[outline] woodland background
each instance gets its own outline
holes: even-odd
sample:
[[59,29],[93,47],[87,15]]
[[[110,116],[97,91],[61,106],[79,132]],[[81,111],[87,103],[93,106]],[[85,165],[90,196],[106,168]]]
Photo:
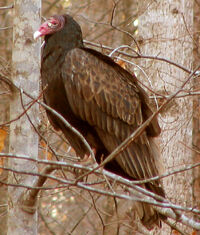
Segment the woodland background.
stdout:
[[[84,0],[64,0],[22,1],[1,0],[0,5],[0,153],[0,234],[38,234],[42,235],[87,234],[91,235],[106,234],[161,234],[197,234],[200,229],[200,173],[199,169],[200,159],[200,84],[199,79],[200,53],[199,49],[200,9],[200,0],[164,0],[160,1],[146,0]],[[123,196],[129,196],[128,190],[118,181],[109,180],[103,173],[97,174],[91,174],[82,180],[85,184],[85,189],[79,185],[70,185],[74,180],[82,174],[77,169],[76,165],[91,166],[92,162],[81,163],[61,134],[56,132],[48,122],[44,108],[36,103],[36,99],[42,101],[39,78],[40,50],[39,42],[34,42],[32,36],[34,31],[38,29],[40,24],[40,9],[42,20],[57,13],[69,13],[78,21],[82,28],[84,41],[86,45],[109,55],[121,65],[136,75],[156,104],[155,110],[159,108],[163,103],[168,102],[159,114],[159,119],[162,129],[162,133],[158,140],[165,168],[162,173],[171,173],[163,179],[168,200],[175,205],[177,216],[175,221],[170,211],[168,224],[163,224],[162,228],[150,232],[144,229],[139,223],[132,207],[133,201],[117,197],[109,196],[106,192],[111,193],[115,192]],[[38,197],[38,213],[32,214],[23,211],[18,202],[28,186],[34,187],[33,182],[40,177],[47,178]],[[74,164],[74,168],[43,171],[50,161],[61,161]],[[48,160],[44,163],[24,160],[20,158],[22,154],[27,157],[41,160]],[[31,94],[35,98],[34,102],[23,93]],[[55,178],[45,177],[42,173],[49,173]],[[22,90],[13,88],[12,82]],[[69,185],[60,179],[70,182]],[[38,171],[41,175],[34,175]],[[94,188],[96,192],[92,191],[90,187]],[[100,189],[105,192],[100,194]],[[176,95],[172,96],[177,91]]]

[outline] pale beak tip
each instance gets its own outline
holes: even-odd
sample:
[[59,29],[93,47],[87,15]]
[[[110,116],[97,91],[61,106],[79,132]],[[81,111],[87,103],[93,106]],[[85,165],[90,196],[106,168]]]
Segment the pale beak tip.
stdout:
[[43,34],[39,31],[36,31],[33,35],[34,40],[35,40],[41,36]]

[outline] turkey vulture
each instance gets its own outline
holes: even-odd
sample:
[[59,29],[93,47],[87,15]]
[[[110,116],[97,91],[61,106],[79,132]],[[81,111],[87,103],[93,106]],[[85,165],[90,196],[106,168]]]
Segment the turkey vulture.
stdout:
[[[98,163],[107,157],[115,148],[141,125],[146,120],[152,115],[152,111],[149,102],[148,96],[138,83],[136,77],[124,69],[107,56],[99,52],[84,46],[83,42],[81,29],[78,23],[69,15],[64,14],[62,15],[54,15],[40,26],[39,30],[34,33],[34,39],[44,36],[45,44],[42,52],[41,71],[42,86],[46,88],[44,91],[44,102],[59,113],[75,128],[83,135],[93,149],[95,149],[95,156]],[[137,180],[149,178],[159,174],[159,165],[160,159],[153,138],[160,134],[160,128],[156,118],[155,118],[142,134],[125,149],[113,160],[105,165],[105,169],[131,180]],[[47,110],[47,114],[50,122],[54,128],[63,132],[66,138],[79,156],[83,158],[85,155],[89,155],[88,150],[77,135],[67,128],[61,120],[52,113]],[[154,224],[160,225],[160,219],[163,219],[161,215],[154,210],[149,204],[141,203],[137,207],[139,216],[142,222],[148,229],[152,228]],[[164,197],[165,194],[160,181],[158,180],[150,183],[146,183],[143,187],[159,195]]]

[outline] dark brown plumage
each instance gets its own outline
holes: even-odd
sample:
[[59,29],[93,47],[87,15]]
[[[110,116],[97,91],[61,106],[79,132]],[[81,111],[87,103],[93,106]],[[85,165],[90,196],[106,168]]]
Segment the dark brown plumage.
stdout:
[[[94,50],[84,47],[82,40],[82,35],[80,27],[70,15],[62,15],[52,17],[40,27],[39,31],[34,34],[35,38],[45,35],[45,45],[42,53],[41,74],[43,87],[47,87],[44,92],[44,102],[61,114],[74,127],[81,132],[92,148],[96,148],[96,159],[98,163],[116,148],[119,144],[139,127],[152,113],[147,95],[144,91],[138,84],[135,77],[122,68],[108,57]],[[146,179],[155,176],[159,174],[159,156],[152,138],[160,134],[160,128],[155,118],[142,134],[111,162],[105,166],[106,169],[117,174],[132,180]],[[51,123],[57,130],[61,130],[78,155],[82,157],[89,153],[85,146],[75,134],[63,124],[63,122],[47,110],[48,117]],[[137,206],[139,216],[142,222],[147,228],[151,229],[153,224],[160,224],[160,216],[150,205],[141,203]],[[164,192],[158,180],[153,182],[145,184],[144,187],[149,190],[164,197]]]

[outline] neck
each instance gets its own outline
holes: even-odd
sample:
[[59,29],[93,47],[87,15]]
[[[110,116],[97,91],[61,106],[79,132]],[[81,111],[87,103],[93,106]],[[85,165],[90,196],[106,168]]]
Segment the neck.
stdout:
[[43,65],[45,66],[45,62],[48,57],[48,63],[49,69],[51,66],[58,67],[64,62],[65,56],[67,52],[74,48],[83,48],[84,46],[82,40],[82,36],[79,32],[75,32],[71,33],[66,31],[67,30],[62,30],[52,35],[46,36],[45,39],[45,43],[43,51],[42,56]]
[[68,51],[72,49],[77,47],[79,48],[83,47],[82,34],[81,29],[79,25],[71,16],[67,15],[62,15],[62,18],[64,22],[63,27],[60,31],[55,32],[54,34],[45,36],[46,48],[50,49],[52,47],[58,46],[62,48],[64,51]]

